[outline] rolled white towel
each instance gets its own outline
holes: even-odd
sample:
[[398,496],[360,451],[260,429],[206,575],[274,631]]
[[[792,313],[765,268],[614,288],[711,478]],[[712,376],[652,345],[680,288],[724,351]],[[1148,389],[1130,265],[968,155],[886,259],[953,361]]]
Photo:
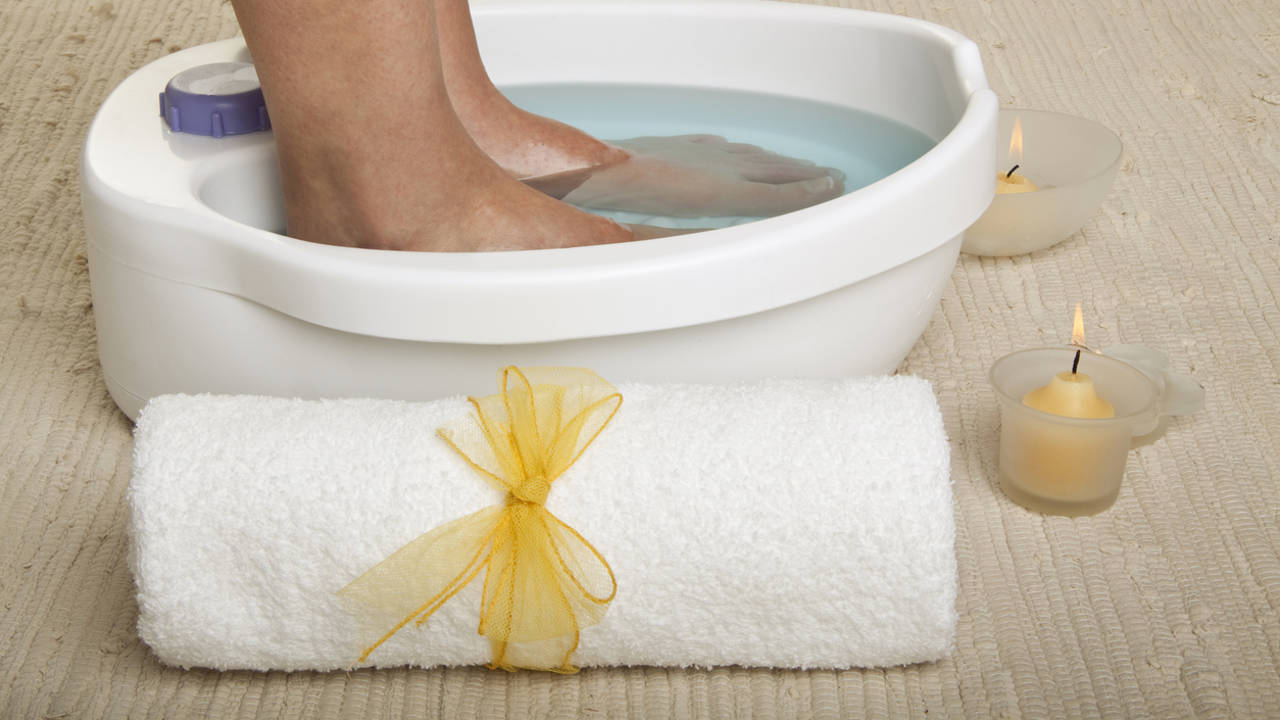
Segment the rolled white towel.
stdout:
[[[584,629],[573,661],[580,666],[621,665],[834,668],[907,664],[941,658],[951,649],[955,627],[956,574],[948,444],[929,383],[909,376],[839,380],[783,380],[725,386],[619,384],[625,401],[613,421],[552,489],[545,506],[602,552],[617,578],[618,593],[601,624]],[[378,400],[309,401],[240,396],[163,396],[146,405],[135,432],[135,468],[130,490],[132,553],[139,608],[138,633],[164,663],[225,669],[335,669],[351,667],[359,654],[354,621],[334,593],[422,532],[502,500],[434,431],[472,411],[462,398],[419,403]],[[418,628],[405,628],[369,657],[368,665],[472,665],[490,660],[490,643],[477,633],[480,577]]]

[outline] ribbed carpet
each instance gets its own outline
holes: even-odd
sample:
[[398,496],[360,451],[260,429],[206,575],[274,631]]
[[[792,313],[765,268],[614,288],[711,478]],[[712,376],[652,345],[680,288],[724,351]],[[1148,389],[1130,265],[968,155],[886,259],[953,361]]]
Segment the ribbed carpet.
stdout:
[[[901,669],[839,672],[619,669],[560,676],[471,669],[314,674],[185,672],[159,665],[133,633],[136,610],[126,560],[124,493],[129,479],[130,424],[112,405],[98,371],[77,182],[80,145],[98,103],[128,72],[167,52],[237,33],[229,4],[187,0],[9,0],[0,6],[0,474],[0,718],[198,717],[782,717],[1280,717],[1280,341],[1280,186],[1280,6],[1273,0],[874,0],[865,7],[933,20],[966,33],[981,45],[991,82],[1005,105],[1067,111],[1092,117],[1121,133],[1128,157],[1102,210],[1076,237],[1050,250],[1010,261],[962,257],[936,317],[903,368],[934,381],[953,445],[960,584],[958,649],[947,662]],[[987,366],[1010,349],[1064,340],[1070,306],[1079,299],[1091,321],[1090,344],[1139,343],[1163,349],[1208,387],[1206,411],[1173,424],[1163,439],[1132,454],[1117,506],[1098,517],[1074,520],[1033,515],[1005,500],[995,484],[996,406],[984,379]]]

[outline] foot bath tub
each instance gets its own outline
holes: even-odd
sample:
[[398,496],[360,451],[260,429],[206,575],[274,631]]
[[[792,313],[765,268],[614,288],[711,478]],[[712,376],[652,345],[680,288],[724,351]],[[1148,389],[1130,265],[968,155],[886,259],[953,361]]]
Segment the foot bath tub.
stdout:
[[496,369],[508,364],[588,366],[613,379],[643,381],[717,381],[777,376],[835,376],[893,371],[928,324],[954,265],[963,233],[994,196],[996,107],[973,42],[936,25],[884,14],[761,2],[477,6],[474,17],[483,57],[497,85],[517,92],[542,86],[648,87],[750,93],[871,113],[918,131],[936,144],[903,167],[836,200],[766,220],[689,235],[608,246],[498,253],[411,253],[326,246],[287,238],[271,132],[213,138],[171,132],[156,110],[156,96],[176,73],[204,63],[250,60],[240,39],[199,46],[159,59],[130,76],[108,97],[90,129],[84,153],[83,198],[101,365],[112,397],[131,418],[149,397],[172,392],[218,392],[310,397],[352,396],[425,399],[488,389]]

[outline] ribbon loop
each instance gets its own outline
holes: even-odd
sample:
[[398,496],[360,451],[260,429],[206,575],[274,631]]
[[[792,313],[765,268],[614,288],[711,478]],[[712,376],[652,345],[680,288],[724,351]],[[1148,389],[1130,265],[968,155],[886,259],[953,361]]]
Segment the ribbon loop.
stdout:
[[477,632],[488,637],[493,649],[492,667],[576,672],[570,661],[582,628],[599,623],[617,591],[616,578],[600,552],[543,506],[553,483],[571,467],[617,413],[623,398],[610,383],[586,369],[508,367],[503,370],[500,394],[470,399],[475,415],[439,429],[437,434],[490,484],[507,493],[506,501],[441,526],[418,537],[339,591],[340,598],[355,604],[362,628],[392,626],[362,652],[361,661],[411,621],[420,625],[483,571],[485,577]]

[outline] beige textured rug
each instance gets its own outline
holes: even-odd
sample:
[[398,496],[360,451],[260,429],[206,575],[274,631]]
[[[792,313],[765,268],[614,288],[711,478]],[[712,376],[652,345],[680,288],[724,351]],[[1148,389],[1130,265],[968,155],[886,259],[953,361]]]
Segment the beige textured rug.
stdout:
[[[130,425],[110,401],[98,371],[77,186],[80,144],[96,106],[130,71],[167,52],[237,33],[229,4],[179,0],[7,0],[0,5],[0,593],[0,718],[243,717],[790,717],[1263,717],[1280,713],[1280,341],[1280,186],[1280,8],[1274,0],[870,0],[865,7],[932,20],[967,33],[982,47],[992,85],[1006,105],[1068,111],[1097,119],[1122,134],[1128,157],[1102,212],[1078,235],[1051,250],[1013,259],[962,258],[936,318],[903,367],[934,381],[953,445],[960,584],[958,648],[945,663],[880,671],[790,672],[728,668],[706,671],[647,669],[592,670],[568,677],[475,669],[307,674],[185,672],[159,665],[133,633],[136,610],[126,560],[124,493],[129,479]],[[1113,510],[1087,519],[1045,518],[1011,505],[995,486],[996,406],[983,377],[992,360],[1011,349],[1066,339],[1069,308],[1083,300],[1097,346],[1124,341],[1163,349],[1209,388],[1204,413],[1174,423],[1162,440],[1131,454],[1123,491]]]

